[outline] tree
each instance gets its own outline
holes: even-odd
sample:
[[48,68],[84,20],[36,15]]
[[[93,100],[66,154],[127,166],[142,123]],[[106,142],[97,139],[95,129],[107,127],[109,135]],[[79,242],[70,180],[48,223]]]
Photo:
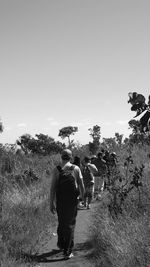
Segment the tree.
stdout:
[[140,122],[134,119],[133,119],[128,122],[129,126],[129,128],[133,129],[132,130],[132,133],[135,134],[137,134],[140,130]]
[[2,122],[0,122],[0,133],[2,133],[4,128]]
[[[133,119],[132,119],[128,122],[129,126],[132,130],[132,134],[129,137],[129,143],[132,144],[137,144],[141,145],[146,144],[150,145],[150,96],[148,97],[148,101],[146,104],[145,98],[144,96],[135,92],[134,93],[134,94],[136,97],[134,100],[133,97],[133,93],[129,93],[129,95],[130,99],[129,99],[128,103],[131,103],[132,107],[131,108],[132,111],[136,111],[137,113]],[[143,98],[143,102],[137,101],[137,98],[138,97],[140,97],[141,101]],[[134,118],[139,116],[139,115],[141,116],[139,120],[134,119]],[[136,104],[135,102],[136,100]]]
[[111,151],[115,151],[117,147],[117,143],[116,142],[115,137],[111,137],[109,138],[103,138],[102,146],[106,148],[107,150]]
[[50,150],[49,145],[50,147],[50,144],[54,142],[54,139],[51,137],[47,135],[41,133],[39,134],[34,135],[36,136],[36,140],[34,140],[34,142],[36,146],[37,153],[45,155],[50,154],[47,152],[51,152],[48,150]]
[[68,138],[68,147],[69,147],[71,148],[73,144],[73,140],[70,139],[70,136],[75,134],[78,130],[78,127],[70,126],[66,126],[68,127],[64,127],[59,130],[59,132],[58,136],[59,136],[63,139]]
[[90,131],[90,135],[93,140],[92,142],[89,142],[89,149],[92,154],[96,154],[97,150],[98,151],[100,144],[101,131],[101,127],[97,125],[93,126],[94,127],[87,129]]
[[17,141],[17,145],[19,145],[24,152],[25,154],[32,153],[42,155],[44,156],[49,155],[53,153],[59,153],[64,147],[64,145],[60,142],[55,142],[55,140],[51,137],[47,135],[41,133],[34,136],[37,138],[34,138],[28,134],[22,135]]
[[[1,178],[0,185],[0,219],[2,219],[2,204],[3,202],[2,203],[3,191],[3,184],[4,184]],[[0,133],[4,132],[3,131],[3,125],[1,121],[0,123]]]
[[133,130],[133,134],[136,134],[138,130],[141,133],[149,133],[150,131],[150,97],[149,95],[147,104],[145,101],[145,97],[143,95],[139,94],[136,92],[133,93],[129,93],[129,98],[128,103],[131,103],[132,107],[131,108],[132,111],[136,111],[137,113],[134,118],[139,116],[139,115],[143,114],[143,116],[141,116],[140,120],[131,120],[129,121],[129,125]]
[[122,145],[123,138],[123,134],[115,133],[115,139],[116,143],[120,146]]
[[32,140],[32,136],[29,134],[25,134],[20,137],[19,138],[16,142],[18,146],[20,146],[22,150],[25,154],[28,154],[31,150],[30,151],[30,146],[29,142],[30,144]]
[[64,147],[64,145],[60,142],[55,142],[54,138],[50,137],[51,136],[46,135],[39,133],[41,134],[36,134],[37,140],[36,139],[37,147],[38,151],[36,151],[40,154],[45,155],[50,155],[52,153],[57,153],[61,152],[61,151]]
[[0,133],[2,133],[4,129],[2,121],[0,119]]

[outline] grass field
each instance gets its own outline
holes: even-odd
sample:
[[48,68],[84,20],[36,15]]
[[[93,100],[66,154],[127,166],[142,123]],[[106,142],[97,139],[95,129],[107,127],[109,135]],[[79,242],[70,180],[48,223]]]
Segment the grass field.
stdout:
[[[34,266],[33,262],[25,261],[26,256],[38,253],[39,249],[51,236],[53,227],[55,224],[55,218],[51,214],[49,208],[49,191],[51,180],[52,169],[56,163],[58,163],[60,159],[58,155],[47,157],[29,156],[8,154],[1,157],[0,165],[1,171],[0,181],[1,185],[0,200],[1,207],[0,214],[1,218],[0,237],[0,256],[1,266],[6,267],[25,267]],[[148,156],[150,153],[149,147],[138,148],[136,145],[132,152],[132,156],[135,166],[145,165],[142,180],[143,185],[140,189],[140,203],[139,200],[139,193],[136,188],[129,193],[123,204],[122,213],[118,212],[117,216],[112,216],[109,208],[110,202],[109,192],[99,201],[99,205],[93,217],[93,222],[90,228],[90,234],[89,239],[95,249],[93,253],[93,257],[96,267],[121,267],[149,267],[150,265],[150,178],[150,160]],[[126,149],[118,151],[119,167],[123,168],[124,161],[128,154]]]

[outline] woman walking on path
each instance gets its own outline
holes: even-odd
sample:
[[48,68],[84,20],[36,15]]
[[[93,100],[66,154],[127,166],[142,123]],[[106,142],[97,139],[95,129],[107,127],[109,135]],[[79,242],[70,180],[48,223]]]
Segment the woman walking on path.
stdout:
[[57,211],[58,221],[58,226],[57,231],[58,239],[57,246],[63,250],[65,259],[69,259],[73,256],[72,251],[74,244],[74,233],[76,221],[77,212],[78,198],[81,191],[82,197],[83,199],[84,195],[84,186],[81,171],[79,167],[74,165],[70,162],[72,158],[72,152],[68,149],[63,150],[61,157],[62,161],[61,165],[54,168],[51,186],[50,195],[50,209],[53,214]]

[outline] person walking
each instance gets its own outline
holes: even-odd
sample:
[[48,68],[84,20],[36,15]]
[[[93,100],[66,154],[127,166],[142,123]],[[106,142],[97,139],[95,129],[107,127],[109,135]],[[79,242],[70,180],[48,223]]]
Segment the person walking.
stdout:
[[57,211],[58,222],[57,233],[58,237],[57,246],[63,251],[65,259],[69,259],[73,256],[72,251],[74,244],[74,233],[76,222],[78,199],[80,191],[83,199],[84,195],[84,187],[83,180],[80,168],[74,165],[70,162],[72,158],[72,153],[68,148],[62,151],[61,157],[62,161],[60,165],[55,167],[53,171],[50,193],[50,209],[53,214]]
[[95,161],[94,162],[94,163],[98,170],[98,175],[96,177],[96,185],[95,190],[96,188],[98,192],[97,196],[98,200],[101,193],[102,192],[103,192],[105,184],[105,180],[107,171],[107,167],[106,162],[103,158],[103,153],[101,152],[100,151],[97,155],[97,157]]
[[79,166],[77,167],[81,168],[81,164],[80,157],[79,156],[75,156],[74,159],[73,164]]
[[95,180],[94,175],[95,175],[99,172],[98,171],[95,165],[90,163],[90,157],[87,157],[87,155],[84,159],[84,165],[82,169],[83,180],[85,188],[84,203],[84,207],[87,207],[85,208],[90,209],[90,205],[94,194],[94,182],[95,184],[94,178]]
[[[78,166],[80,169],[81,171],[81,161],[79,156],[75,156],[74,159],[73,164]],[[83,207],[82,199],[81,194],[80,192],[80,195],[78,199],[78,209],[82,209]]]

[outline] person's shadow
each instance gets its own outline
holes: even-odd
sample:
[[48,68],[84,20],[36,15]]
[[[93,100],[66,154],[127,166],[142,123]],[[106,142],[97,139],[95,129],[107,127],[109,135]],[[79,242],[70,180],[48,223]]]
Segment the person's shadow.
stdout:
[[43,253],[38,255],[34,254],[36,255],[25,254],[21,256],[26,260],[26,261],[42,263],[43,261],[44,263],[51,262],[63,261],[65,260],[63,255],[61,251],[56,249],[53,249],[52,251],[45,253]]
[[[53,249],[52,251],[45,253],[32,255],[30,254],[22,254],[22,258],[23,257],[25,261],[30,262],[47,263],[54,262],[65,261],[65,259],[61,250],[57,249]],[[83,242],[85,243],[80,243],[76,244],[75,249],[74,247],[74,252],[77,253],[83,251],[89,252],[88,254],[83,257],[89,258],[90,254],[92,257],[92,253],[91,255],[90,250],[92,247],[90,242]]]

